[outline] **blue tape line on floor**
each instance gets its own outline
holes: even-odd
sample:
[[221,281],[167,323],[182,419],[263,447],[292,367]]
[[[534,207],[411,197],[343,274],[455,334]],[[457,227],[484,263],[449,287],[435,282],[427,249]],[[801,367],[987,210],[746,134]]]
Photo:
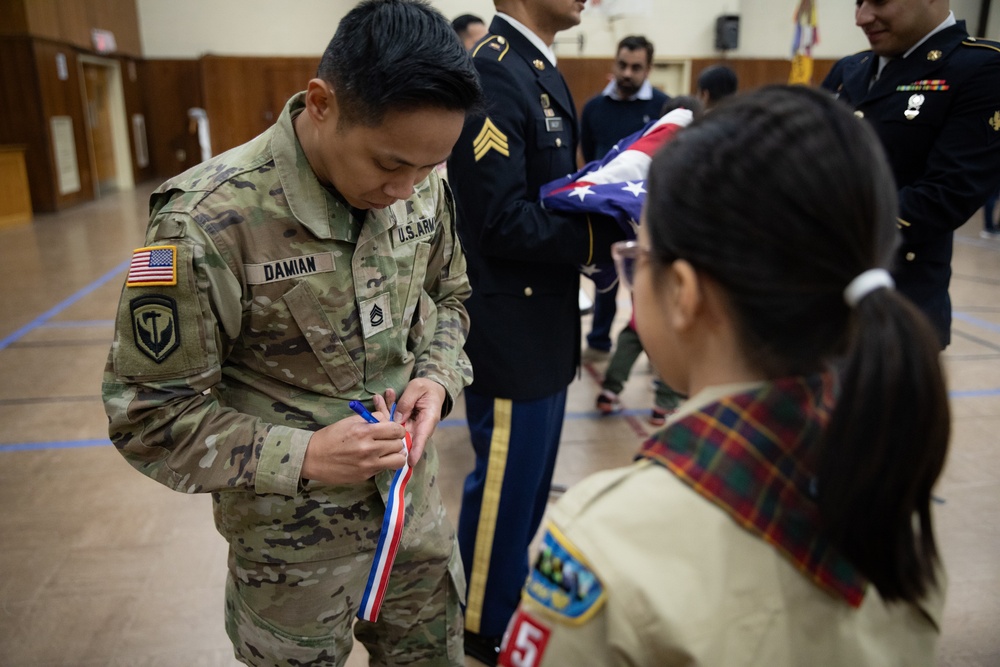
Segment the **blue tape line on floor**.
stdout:
[[0,350],[4,349],[32,331],[44,325],[51,319],[63,311],[117,277],[129,267],[131,262],[131,257],[94,282],[69,297],[32,321],[0,340]]

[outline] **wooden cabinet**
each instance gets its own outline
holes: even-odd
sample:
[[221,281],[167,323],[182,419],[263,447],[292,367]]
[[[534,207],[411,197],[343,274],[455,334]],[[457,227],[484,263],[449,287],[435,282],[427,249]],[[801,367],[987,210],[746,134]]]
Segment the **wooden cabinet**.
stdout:
[[0,145],[0,227],[29,221],[32,217],[32,210],[29,183],[25,163],[23,146],[6,146]]

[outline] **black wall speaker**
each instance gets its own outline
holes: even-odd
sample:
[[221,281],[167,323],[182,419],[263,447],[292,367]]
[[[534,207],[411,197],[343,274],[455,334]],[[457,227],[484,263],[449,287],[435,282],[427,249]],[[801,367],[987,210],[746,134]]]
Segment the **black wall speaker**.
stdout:
[[739,15],[720,15],[717,19],[716,23],[715,46],[716,50],[734,50],[738,48],[739,28]]

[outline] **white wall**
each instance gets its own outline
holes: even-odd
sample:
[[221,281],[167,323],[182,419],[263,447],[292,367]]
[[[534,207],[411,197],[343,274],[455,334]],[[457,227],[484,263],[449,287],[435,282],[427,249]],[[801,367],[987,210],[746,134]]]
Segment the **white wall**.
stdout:
[[[740,50],[735,54],[741,57],[784,58],[790,57],[795,27],[793,15],[799,3],[795,0],[781,2],[756,0],[741,0],[741,11]],[[817,11],[820,42],[813,48],[813,56],[819,58],[836,58],[868,48],[868,44],[862,32],[854,23],[855,3],[848,0],[818,0]]]
[[[144,54],[145,58],[196,58],[207,53],[220,55],[307,56],[322,54],[335,31],[339,21],[357,2],[353,0],[168,0],[136,0]],[[487,19],[494,14],[492,0],[432,0],[432,4],[450,19],[462,13],[474,13]]]
[[[357,3],[353,0],[292,0],[284,3],[273,0],[137,0],[144,56],[148,58],[196,58],[206,53],[225,55],[317,55],[323,52],[342,16]],[[580,26],[557,36],[556,52],[561,56],[610,56],[618,39],[628,34],[644,34],[655,44],[658,56],[683,58],[715,56],[714,31],[716,17],[722,14],[740,14],[739,48],[730,57],[755,58],[780,58],[789,56],[794,27],[791,19],[799,0],[602,0],[603,6],[614,8],[614,15],[588,6]],[[834,58],[868,48],[866,40],[854,23],[854,3],[849,0],[819,0],[818,8],[821,42],[814,50],[815,57]],[[494,13],[493,0],[430,0],[449,19],[463,13],[477,14],[489,23]],[[980,0],[950,0],[957,19],[967,19],[971,33],[976,33]],[[1000,7],[993,7],[986,36],[1000,38]],[[585,38],[582,52],[577,44],[580,34]]]

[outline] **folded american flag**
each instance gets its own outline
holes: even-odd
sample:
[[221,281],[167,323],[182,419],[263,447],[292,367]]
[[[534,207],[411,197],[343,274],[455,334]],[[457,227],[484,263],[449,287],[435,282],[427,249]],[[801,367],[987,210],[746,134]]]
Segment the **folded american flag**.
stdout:
[[[602,159],[589,163],[576,173],[551,182],[540,189],[541,201],[545,208],[559,212],[601,214],[615,219],[630,239],[635,239],[646,191],[644,186],[653,154],[680,129],[692,123],[692,113],[685,109],[675,109],[659,119],[651,122],[641,130],[621,140]],[[592,279],[598,292],[606,292],[617,288],[617,276],[612,263],[584,265],[580,271]]]

